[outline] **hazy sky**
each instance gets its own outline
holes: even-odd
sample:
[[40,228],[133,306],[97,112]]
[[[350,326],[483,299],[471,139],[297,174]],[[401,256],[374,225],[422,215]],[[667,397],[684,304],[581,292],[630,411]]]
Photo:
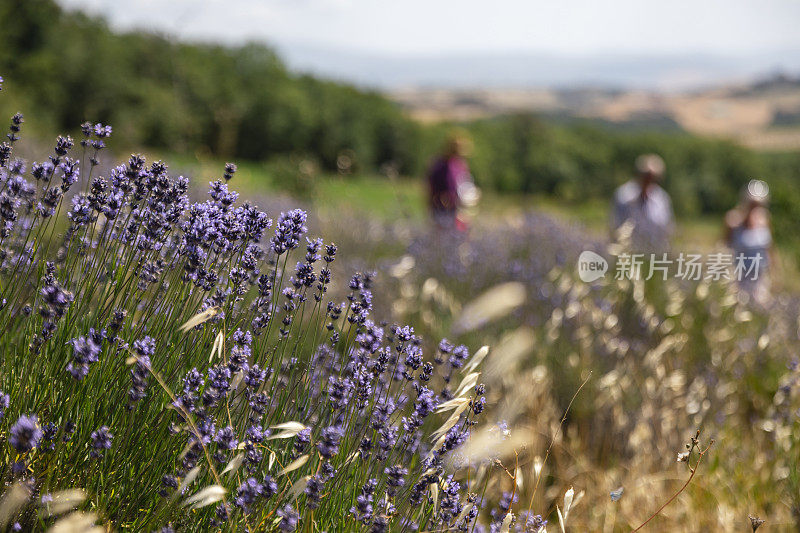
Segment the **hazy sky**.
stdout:
[[497,51],[538,51],[568,54],[592,54],[596,52],[612,52],[637,54],[684,52],[730,53],[734,54],[782,49],[800,49],[800,0],[397,0],[60,0],[61,4],[105,15],[116,27],[157,29],[182,38],[238,42],[253,38],[283,45],[302,44],[341,48],[363,52],[431,55],[454,52]]

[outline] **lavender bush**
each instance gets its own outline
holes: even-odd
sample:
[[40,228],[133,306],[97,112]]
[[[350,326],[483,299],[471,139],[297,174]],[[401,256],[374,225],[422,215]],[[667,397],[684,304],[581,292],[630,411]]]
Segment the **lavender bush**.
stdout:
[[[59,136],[48,159],[28,164],[13,155],[24,117],[15,114],[7,141],[0,145],[0,351],[0,436],[3,461],[0,472],[8,489],[0,514],[0,528],[31,530],[78,524],[88,531],[97,521],[136,531],[210,530],[341,531],[481,530],[476,521],[482,514],[495,530],[510,529],[510,508],[482,509],[492,472],[486,465],[499,458],[497,445],[460,455],[483,407],[485,387],[467,347],[442,341],[437,350],[425,352],[413,328],[373,320],[372,276],[358,272],[333,296],[332,264],[337,258],[337,245],[308,237],[304,210],[285,211],[275,220],[228,188],[237,168],[230,163],[202,201],[190,202],[187,178],[170,176],[166,164],[136,155],[108,172],[99,172],[98,157],[112,133],[110,125],[83,124],[81,141]],[[539,531],[541,519],[525,531]]]
[[[749,304],[731,281],[627,280],[581,281],[574,270],[579,253],[586,249],[604,253],[606,244],[587,237],[586,232],[532,213],[505,219],[502,224],[483,224],[468,235],[417,234],[402,260],[387,260],[386,271],[394,274],[385,291],[399,295],[392,302],[393,319],[412,323],[425,337],[445,334],[463,343],[488,342],[494,347],[483,365],[482,379],[487,386],[487,419],[504,420],[511,433],[528,427],[526,447],[518,455],[519,472],[525,480],[515,490],[520,504],[554,510],[569,487],[586,491],[580,507],[568,519],[579,531],[632,530],[641,524],[682,486],[689,474],[686,462],[675,459],[699,427],[705,440],[716,439],[691,487],[648,524],[651,530],[739,531],[750,527],[749,514],[763,517],[779,529],[800,523],[800,477],[796,465],[800,404],[800,367],[797,362],[799,298],[789,294],[778,295],[767,309]],[[479,331],[461,328],[465,315],[475,322],[473,297],[482,293],[478,300],[496,299],[501,306],[514,302],[500,319],[484,321]],[[488,495],[494,506],[503,506],[502,491],[511,495],[511,485]]]
[[[131,531],[441,531],[542,532],[548,529],[583,531],[634,529],[647,520],[651,529],[734,531],[766,524],[779,528],[800,523],[800,476],[797,469],[800,366],[796,362],[798,299],[781,297],[767,310],[752,309],[727,283],[614,282],[583,284],[570,271],[580,250],[605,247],[579,230],[534,213],[478,224],[468,236],[431,233],[410,221],[383,222],[342,213],[320,222],[269,197],[258,201],[280,215],[275,220],[228,188],[237,168],[226,165],[205,196],[189,189],[189,180],[171,176],[164,164],[133,155],[124,165],[106,167],[109,126],[85,124],[78,143],[62,136],[48,159],[29,164],[17,158],[23,116],[16,115],[0,152],[0,350],[0,444],[5,491],[0,502],[0,530],[104,530],[98,524]],[[690,486],[667,509],[653,515],[697,469],[696,429],[717,440]],[[339,246],[308,236],[307,225],[335,238]],[[367,273],[349,273],[377,266],[378,276]],[[467,350],[488,342],[493,349]]]

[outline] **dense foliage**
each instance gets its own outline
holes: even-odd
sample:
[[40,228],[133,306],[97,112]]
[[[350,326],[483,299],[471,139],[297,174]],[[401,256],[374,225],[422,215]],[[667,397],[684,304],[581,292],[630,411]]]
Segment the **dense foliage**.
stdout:
[[[48,158],[29,164],[15,156],[24,117],[14,115],[6,142],[0,143],[0,352],[0,474],[6,487],[0,506],[0,528],[85,530],[100,520],[130,530],[333,530],[445,530],[541,532],[547,520],[568,522],[577,530],[636,527],[661,506],[699,462],[693,440],[689,456],[675,455],[698,426],[717,439],[715,451],[685,495],[654,520],[664,527],[733,530],[753,511],[782,526],[798,520],[798,385],[796,300],[781,297],[769,310],[754,310],[730,283],[703,280],[697,283],[610,281],[589,285],[577,281],[570,270],[579,249],[603,250],[603,245],[539,216],[513,219],[460,236],[356,220],[341,212],[327,225],[341,247],[308,238],[304,211],[287,209],[273,224],[265,212],[227,188],[237,168],[228,164],[203,200],[191,202],[186,178],[170,176],[165,165],[136,156],[108,170],[96,162],[112,131],[102,124],[83,124],[80,143],[60,136]],[[374,287],[372,275],[357,274],[344,284],[334,282],[333,267],[384,249],[388,243],[409,253],[379,266],[382,283]],[[496,346],[471,354],[465,347],[495,337]],[[394,314],[395,326],[372,320]],[[430,342],[444,335],[458,342]]]
[[[512,435],[525,428],[525,447],[518,450],[518,484],[506,479],[491,496],[501,507],[515,500],[539,510],[550,509],[550,522],[556,522],[563,494],[571,485],[586,494],[569,517],[573,531],[630,531],[638,526],[685,484],[696,461],[685,462],[686,443],[699,428],[704,446],[715,440],[691,484],[642,531],[753,531],[748,515],[759,516],[774,530],[795,530],[800,522],[800,479],[796,459],[800,444],[800,370],[797,354],[800,300],[789,294],[778,294],[766,309],[753,306],[731,281],[662,279],[615,280],[613,275],[589,284],[579,280],[574,268],[581,250],[594,250],[609,258],[622,249],[619,244],[589,240],[583,227],[570,227],[534,212],[483,224],[467,236],[414,233],[392,223],[357,235],[362,250],[370,250],[385,240],[407,242],[407,256],[386,262],[381,271],[391,274],[387,282],[376,284],[376,302],[392,301],[393,320],[411,323],[425,337],[460,331],[459,343],[487,342],[492,348],[482,367],[481,379],[487,384],[486,419],[505,421]],[[464,331],[465,316],[472,325],[483,324],[476,330]]]
[[71,130],[86,119],[114,124],[117,141],[121,146],[166,148],[177,151],[206,151],[222,157],[265,159],[281,154],[296,153],[312,156],[328,169],[336,169],[340,155],[351,159],[347,163],[355,168],[373,169],[390,161],[404,171],[410,171],[416,149],[416,128],[392,103],[376,93],[361,91],[346,85],[290,74],[271,49],[254,43],[239,47],[177,43],[163,37],[145,33],[114,34],[103,21],[60,9],[53,0],[22,2],[4,0],[0,2],[0,70],[7,79],[7,101],[0,108],[9,114],[24,108],[32,122],[48,125],[47,135]]
[[[496,446],[465,451],[486,400],[478,369],[486,348],[472,356],[466,347],[443,341],[427,352],[412,327],[372,321],[371,275],[355,274],[338,292],[329,290],[338,246],[307,238],[306,213],[298,208],[281,214],[274,223],[266,213],[227,187],[237,168],[228,164],[203,201],[190,202],[187,178],[169,176],[166,165],[134,155],[125,163],[100,173],[97,157],[113,131],[107,125],[84,123],[79,144],[61,135],[48,159],[29,164],[13,154],[24,120],[15,114],[7,140],[0,145],[0,333],[0,475],[7,490],[0,506],[0,528],[27,531],[54,525],[64,531],[85,531],[98,519],[135,531],[210,530],[322,530],[473,529],[482,509]],[[508,506],[485,520],[511,524]],[[484,431],[498,442],[504,439],[500,431]]]

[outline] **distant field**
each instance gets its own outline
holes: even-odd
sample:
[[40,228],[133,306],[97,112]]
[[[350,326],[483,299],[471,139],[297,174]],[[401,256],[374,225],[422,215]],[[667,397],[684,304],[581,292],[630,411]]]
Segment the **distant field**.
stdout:
[[[342,211],[362,214],[384,221],[404,221],[422,224],[427,220],[424,186],[420,178],[404,177],[392,179],[374,174],[342,176],[320,173],[313,180],[306,197],[299,200],[328,218]],[[597,200],[577,202],[563,202],[546,196],[518,194],[500,194],[489,192],[484,194],[479,206],[470,213],[473,226],[479,228],[482,221],[511,221],[526,211],[535,210],[565,222],[584,226],[587,233],[596,238],[603,239],[608,235],[608,202]],[[723,247],[721,219],[713,215],[678,219],[674,243],[676,249],[689,251],[706,252]],[[288,195],[292,184],[279,181],[270,163],[241,162],[232,187],[246,196],[256,198],[271,194]],[[166,159],[173,162],[173,170],[203,181],[219,179],[224,162],[206,158],[169,155]],[[776,280],[777,286],[793,291],[800,291],[800,268],[792,259],[792,254],[782,253],[779,246],[778,251],[781,262],[781,273]]]
[[[425,194],[422,180],[406,177],[391,180],[381,176],[369,175],[341,176],[322,174],[316,178],[309,199],[316,209],[331,210],[349,209],[389,220],[400,218],[422,221],[426,219]],[[501,218],[533,209],[566,221],[580,223],[586,227],[586,231],[598,237],[608,235],[608,203],[600,200],[565,203],[545,196],[517,194],[500,194],[485,192],[479,206],[472,214],[476,222],[482,217]],[[272,175],[268,164],[254,163],[240,164],[234,183],[234,188],[248,194],[285,193],[288,188]],[[721,222],[714,217],[699,217],[680,220],[676,238],[678,244],[707,249],[712,248],[721,238]],[[222,162],[176,157],[172,158],[202,180],[216,179],[222,166]]]
[[[318,174],[311,179],[307,190],[298,198],[301,202],[313,204],[314,208],[326,210],[349,209],[388,219],[401,217],[422,220],[426,212],[424,206],[424,191],[420,182],[411,178],[400,178],[393,180],[373,175],[360,175],[340,176],[328,174]],[[237,163],[238,169],[231,187],[247,196],[273,194],[291,195],[293,184],[281,180],[270,163],[245,162]],[[200,157],[170,155],[167,159],[173,162],[173,172],[182,173],[202,181],[211,181],[220,177],[224,162]]]
[[758,150],[791,150],[800,148],[800,82],[779,78],[746,86],[731,86],[692,92],[669,94],[638,90],[622,91],[596,89],[568,90],[536,88],[526,89],[406,89],[389,94],[415,118],[427,123],[447,120],[468,120],[518,112],[534,112],[558,118],[576,118],[593,120],[615,126],[643,129],[677,129],[700,135],[731,139]]

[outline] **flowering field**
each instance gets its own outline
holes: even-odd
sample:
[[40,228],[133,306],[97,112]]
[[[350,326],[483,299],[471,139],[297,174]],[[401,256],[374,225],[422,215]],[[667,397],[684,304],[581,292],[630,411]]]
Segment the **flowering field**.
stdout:
[[52,151],[26,163],[15,153],[24,120],[16,114],[0,151],[0,336],[0,470],[5,488],[0,505],[0,531],[506,531],[755,530],[762,518],[772,530],[791,530],[800,518],[800,478],[797,471],[798,302],[789,296],[760,311],[739,300],[731,284],[619,281],[583,284],[572,273],[581,249],[601,250],[607,244],[586,238],[581,230],[533,213],[476,226],[468,237],[431,233],[411,221],[387,222],[344,211],[316,219],[268,198],[241,198],[234,190],[236,166],[228,163],[209,186],[172,174],[166,164],[135,155],[108,167],[98,162],[113,133],[111,126],[84,123],[81,138],[59,137]]

